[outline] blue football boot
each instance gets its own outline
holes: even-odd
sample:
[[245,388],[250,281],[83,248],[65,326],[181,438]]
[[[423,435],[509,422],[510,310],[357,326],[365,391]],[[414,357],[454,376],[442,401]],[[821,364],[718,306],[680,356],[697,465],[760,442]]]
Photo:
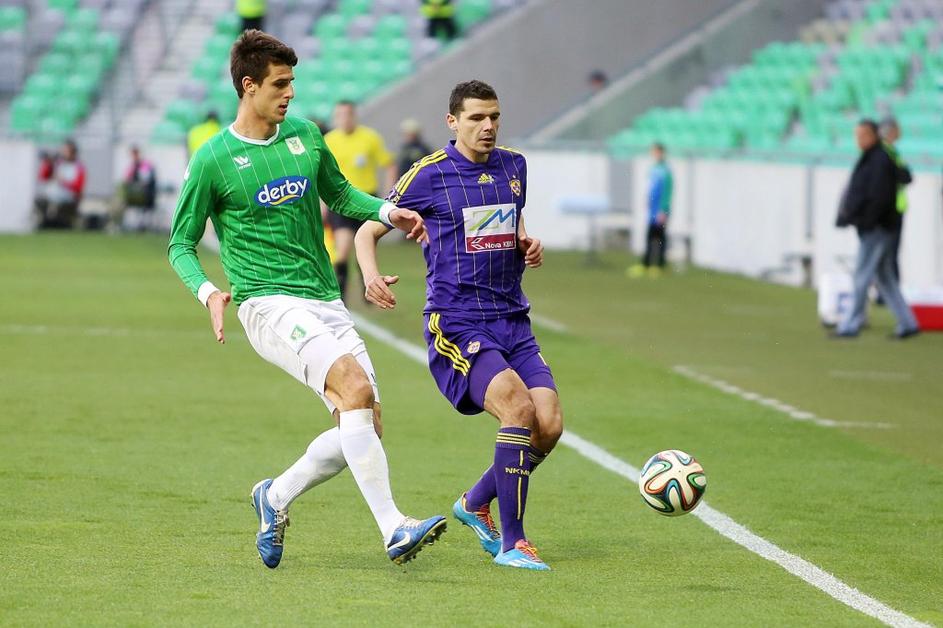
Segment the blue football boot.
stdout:
[[465,496],[463,494],[455,503],[452,510],[454,517],[464,525],[472,529],[478,537],[482,548],[493,557],[498,555],[502,546],[500,533],[496,527],[490,512],[490,505],[484,505],[480,510],[472,512],[467,510]]
[[389,542],[386,546],[386,550],[389,557],[394,563],[402,565],[413,559],[424,546],[433,544],[446,530],[447,523],[443,516],[435,516],[425,520],[420,520],[410,517],[406,517],[399,527],[395,529]]
[[257,548],[263,563],[268,567],[273,569],[278,566],[282,557],[285,528],[290,525],[287,510],[276,511],[267,500],[267,491],[272,483],[272,479],[266,479],[258,483],[253,487],[251,495],[253,507],[259,518],[259,530],[257,534]]
[[513,549],[503,552],[497,555],[494,562],[499,565],[534,570],[550,570],[550,567],[539,558],[536,548],[529,543],[526,539],[520,539],[515,544]]

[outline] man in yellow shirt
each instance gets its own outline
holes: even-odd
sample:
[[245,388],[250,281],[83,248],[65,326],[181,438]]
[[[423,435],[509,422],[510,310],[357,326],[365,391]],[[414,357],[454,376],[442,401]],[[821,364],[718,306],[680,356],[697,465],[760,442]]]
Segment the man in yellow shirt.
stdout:
[[[342,173],[357,190],[383,198],[395,183],[397,175],[393,157],[387,149],[381,136],[374,129],[358,124],[356,105],[350,101],[339,101],[334,110],[334,129],[326,134],[324,138],[335,158]],[[362,222],[328,211],[327,219],[333,233],[335,249],[334,267],[341,293],[341,298],[345,298],[349,258],[355,234]],[[385,179],[381,193],[378,171],[381,167],[385,173]]]
[[190,157],[208,140],[215,135],[220,132],[221,128],[218,117],[215,111],[208,112],[204,121],[194,126],[188,131],[187,140],[188,153]]

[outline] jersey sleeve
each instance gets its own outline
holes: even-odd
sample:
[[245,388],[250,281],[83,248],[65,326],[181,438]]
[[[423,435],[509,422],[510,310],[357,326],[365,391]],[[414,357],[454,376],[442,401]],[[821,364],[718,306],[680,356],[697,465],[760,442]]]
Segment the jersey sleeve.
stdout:
[[433,208],[433,203],[431,183],[431,173],[428,168],[423,166],[420,160],[402,175],[388,195],[387,199],[399,207],[415,211],[426,216]]
[[527,190],[527,185],[528,181],[527,174],[527,167],[526,158],[521,154],[520,157],[521,189],[521,206],[522,208],[526,206]]
[[320,196],[332,211],[338,214],[359,220],[370,220],[379,221],[379,209],[384,204],[382,200],[355,189],[342,174],[335,158],[315,125],[312,122],[308,128],[314,138],[320,154],[319,166],[317,176],[317,188]]
[[169,261],[177,274],[194,295],[198,296],[199,287],[208,279],[196,254],[196,248],[204,233],[206,222],[217,201],[217,195],[214,181],[216,167],[207,159],[205,149],[195,155],[187,169],[172,222],[168,250]]

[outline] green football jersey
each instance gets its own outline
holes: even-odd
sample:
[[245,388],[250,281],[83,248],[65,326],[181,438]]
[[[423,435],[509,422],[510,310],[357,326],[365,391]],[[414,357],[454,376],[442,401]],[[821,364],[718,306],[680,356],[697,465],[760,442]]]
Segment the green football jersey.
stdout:
[[263,141],[243,138],[228,127],[205,143],[192,158],[187,170],[172,223],[168,252],[172,267],[195,296],[207,278],[195,250],[203,235],[207,219],[211,219],[220,242],[220,257],[236,304],[255,296],[282,294],[319,300],[335,300],[341,296],[324,242],[319,197],[336,213],[362,220],[379,220],[379,210],[384,201],[358,191],[343,177],[316,124],[297,118],[286,118],[273,137]]

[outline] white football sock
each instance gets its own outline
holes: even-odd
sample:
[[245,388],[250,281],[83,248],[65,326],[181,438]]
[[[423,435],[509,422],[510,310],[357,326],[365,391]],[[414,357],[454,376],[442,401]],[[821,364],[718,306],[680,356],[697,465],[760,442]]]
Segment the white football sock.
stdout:
[[384,542],[388,543],[395,529],[403,521],[404,516],[395,505],[391,492],[387,459],[383,448],[374,428],[372,409],[358,409],[339,413],[340,438],[344,456],[361,492],[372,512],[383,536]]
[[347,464],[341,446],[341,438],[339,429],[333,428],[319,435],[315,440],[311,442],[303,456],[273,481],[267,493],[268,502],[277,510],[287,509],[294,500],[309,489],[333,477],[345,468]]

